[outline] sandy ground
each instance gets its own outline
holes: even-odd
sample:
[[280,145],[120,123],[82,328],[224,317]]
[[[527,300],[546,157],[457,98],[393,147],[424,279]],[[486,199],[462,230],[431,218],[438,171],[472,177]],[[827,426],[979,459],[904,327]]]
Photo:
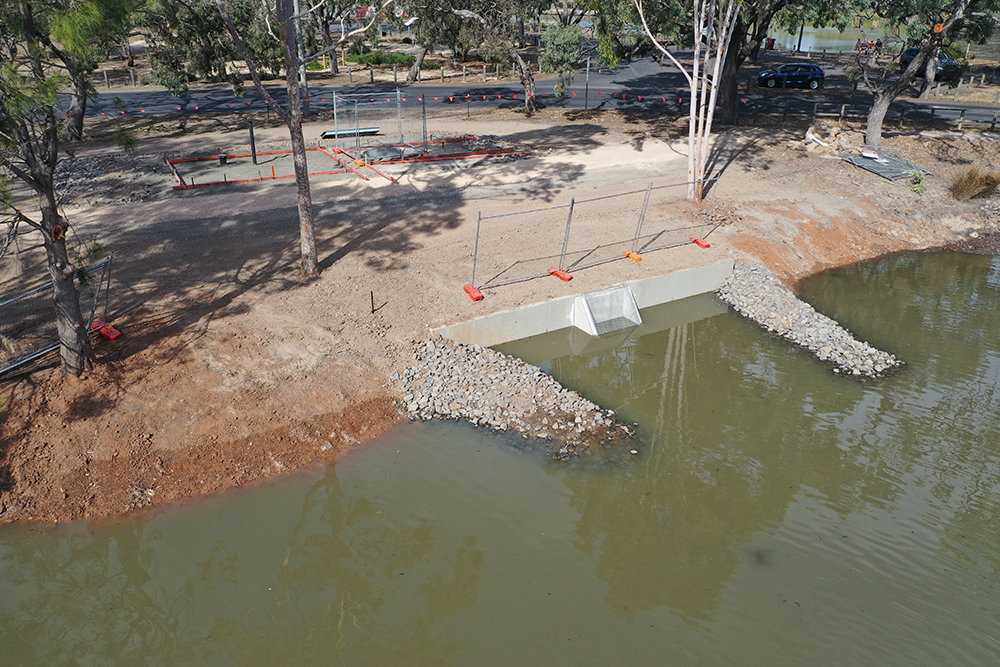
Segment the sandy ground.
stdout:
[[[400,419],[390,376],[412,361],[412,344],[426,339],[434,327],[528,304],[727,258],[759,257],[788,283],[822,269],[899,250],[935,246],[993,229],[995,216],[983,202],[955,203],[945,190],[951,174],[972,163],[989,168],[999,162],[997,146],[978,135],[928,135],[887,139],[931,172],[922,195],[901,182],[890,183],[832,157],[788,146],[806,129],[735,129],[718,137],[713,170],[724,173],[714,195],[708,251],[690,243],[646,254],[641,263],[623,260],[576,272],[572,283],[541,277],[485,290],[485,300],[473,303],[461,289],[470,279],[477,217],[553,205],[686,180],[686,149],[670,119],[554,112],[526,119],[515,114],[475,119],[436,118],[434,132],[495,135],[534,152],[530,159],[502,163],[479,161],[387,168],[399,180],[344,178],[320,181],[313,187],[321,276],[305,280],[297,269],[297,222],[294,185],[208,189],[177,196],[164,173],[118,174],[124,184],[153,183],[145,200],[121,205],[86,205],[82,196],[66,214],[78,239],[96,239],[116,254],[109,318],[125,335],[115,343],[96,338],[97,367],[81,379],[64,378],[51,367],[0,384],[0,521],[63,520],[111,515],[180,497],[211,492],[276,475],[356,446],[388,430]],[[196,154],[201,147],[243,144],[242,133],[219,131],[212,134],[143,139],[142,153]],[[705,221],[705,208],[685,202],[681,192],[654,201],[655,214],[679,227]],[[3,268],[1,287],[7,293],[41,270],[42,256],[28,252]],[[522,233],[496,233],[488,239],[497,263],[520,259]],[[611,237],[635,226],[634,212],[609,206],[602,215]],[[281,130],[259,132],[257,141],[281,143]],[[107,150],[98,146],[79,152],[78,158]]]

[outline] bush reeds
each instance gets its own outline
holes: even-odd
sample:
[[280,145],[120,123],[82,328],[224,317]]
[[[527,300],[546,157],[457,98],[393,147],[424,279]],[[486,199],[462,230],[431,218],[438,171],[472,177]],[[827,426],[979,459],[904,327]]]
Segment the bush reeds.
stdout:
[[983,171],[978,166],[972,166],[956,175],[949,186],[949,190],[954,198],[960,201],[968,201],[973,198],[993,194],[1000,183],[1000,173]]

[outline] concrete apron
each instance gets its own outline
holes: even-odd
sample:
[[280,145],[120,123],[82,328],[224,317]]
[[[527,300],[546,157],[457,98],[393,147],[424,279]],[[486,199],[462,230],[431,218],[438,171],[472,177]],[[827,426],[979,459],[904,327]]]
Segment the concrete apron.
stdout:
[[[579,302],[584,295],[572,295],[549,301],[437,328],[431,332],[448,339],[463,343],[491,347],[571,327],[579,316]],[[668,274],[624,283],[634,296],[636,307],[642,309],[716,291],[732,273],[734,262],[730,260],[710,265],[683,270]],[[596,339],[580,330],[579,342]],[[728,308],[719,300],[720,313]],[[694,319],[699,319],[709,314],[699,314]]]

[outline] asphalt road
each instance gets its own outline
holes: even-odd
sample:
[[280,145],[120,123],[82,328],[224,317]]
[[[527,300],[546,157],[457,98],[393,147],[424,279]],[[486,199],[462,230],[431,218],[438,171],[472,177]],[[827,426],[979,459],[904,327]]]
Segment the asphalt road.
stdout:
[[[687,109],[687,85],[684,76],[670,64],[660,65],[651,58],[645,58],[610,71],[593,68],[589,75],[579,71],[567,97],[557,98],[553,92],[555,77],[536,82],[537,101],[541,106],[576,109],[616,108],[682,111]],[[766,89],[747,84],[763,68],[804,58],[769,52],[759,65],[740,68],[742,109],[747,113],[811,115],[814,109],[826,114],[839,113],[841,109],[853,116],[866,115],[871,98],[862,93],[852,94],[853,85],[846,78],[837,57],[811,60],[824,67],[826,78],[824,87],[816,91],[801,89]],[[333,109],[335,95],[366,95],[395,101],[398,89],[400,104],[464,106],[518,107],[523,105],[523,87],[515,84],[493,84],[474,81],[481,75],[470,72],[467,83],[405,85],[365,84],[335,88],[327,85],[310,85],[309,102],[311,110]],[[263,99],[252,86],[248,86],[242,97],[235,97],[229,87],[191,89],[176,97],[164,90],[150,87],[113,89],[102,93],[100,108],[91,107],[87,114],[192,114],[267,109]],[[932,103],[904,100],[895,101],[887,118],[895,120],[904,109],[907,118],[958,119],[963,113],[966,121],[990,122],[998,110],[997,106],[946,101],[941,99]],[[281,82],[268,88],[278,102],[284,104],[287,98]]]

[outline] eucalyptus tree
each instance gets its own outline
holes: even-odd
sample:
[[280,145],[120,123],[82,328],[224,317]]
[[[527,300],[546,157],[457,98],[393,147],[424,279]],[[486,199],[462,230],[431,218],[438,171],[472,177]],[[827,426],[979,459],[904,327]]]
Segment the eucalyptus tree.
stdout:
[[554,89],[557,96],[562,97],[566,95],[569,87],[572,83],[575,72],[575,65],[580,58],[583,34],[577,24],[551,26],[542,36],[541,40],[544,50],[539,60],[540,67],[559,74],[559,78]]
[[[707,176],[710,139],[719,89],[718,85],[721,65],[725,60],[740,9],[737,0],[694,0],[689,18],[692,29],[692,63],[689,70],[669,51],[659,41],[646,18],[643,0],[633,0],[642,26],[653,45],[682,72],[689,86],[688,183],[688,199],[701,200],[704,194],[704,182]],[[712,66],[712,73],[707,72]]]
[[913,44],[919,48],[917,54],[897,76],[893,60],[883,64],[856,53],[855,61],[848,74],[859,78],[873,95],[873,101],[866,122],[865,143],[877,148],[881,143],[883,122],[890,104],[904,91],[910,87],[929,56],[938,51],[945,40],[960,30],[971,12],[989,12],[996,8],[997,0],[903,0],[887,3],[869,3],[858,0],[854,9],[858,27],[864,27],[874,20],[883,21],[891,26],[907,26]]
[[550,0],[431,0],[412,0],[403,6],[408,8],[410,13],[420,16],[420,21],[438,22],[442,24],[451,17],[456,17],[479,28],[483,37],[479,46],[480,54],[495,62],[511,62],[524,89],[525,110],[530,113],[537,109],[535,97],[535,82],[529,66],[516,47],[517,25],[521,20],[535,17],[550,6]]
[[[152,80],[176,94],[187,89],[190,83],[196,81],[231,84],[238,95],[242,91],[245,75],[229,64],[242,58],[229,38],[226,24],[213,0],[148,0],[141,19],[149,31],[153,46],[149,57]],[[279,76],[283,62],[280,48],[269,36],[266,16],[258,0],[227,0],[227,8],[232,21],[255,56],[258,70],[270,78]]]
[[[214,0],[219,12],[236,47],[244,60],[256,89],[286,125],[289,130],[297,189],[297,202],[300,236],[301,269],[306,276],[318,274],[318,266],[314,232],[314,218],[307,162],[307,156],[302,127],[302,92],[298,72],[308,63],[320,59],[354,36],[366,32],[379,18],[381,10],[392,4],[392,0],[386,0],[364,26],[348,32],[344,32],[329,45],[309,54],[305,54],[296,36],[296,22],[303,18],[303,13],[296,13],[297,0],[260,0],[265,14],[267,31],[272,41],[283,54],[287,106],[282,106],[271,94],[263,82],[258,63],[259,56],[250,46],[229,12],[231,6],[238,6],[238,0]],[[307,13],[315,11],[325,3],[321,1],[303,10]]]
[[763,41],[770,32],[772,23],[779,12],[785,10],[803,11],[804,5],[811,4],[804,0],[743,0],[740,4],[740,9],[721,70],[719,98],[719,121],[728,124],[735,123],[738,110],[739,69],[748,59],[752,62],[756,62]]
[[108,51],[127,39],[134,13],[143,0],[90,0],[83,2],[68,0],[57,0],[48,4],[55,17],[50,24],[50,33],[42,36],[50,52],[63,63],[71,83],[70,102],[65,125],[65,140],[71,141],[81,139],[88,100],[95,97],[97,93],[88,78]]
[[[66,59],[85,61],[91,52],[93,23],[88,20],[100,9],[85,2],[63,3],[39,0],[9,0],[0,4],[0,167],[0,197],[4,209],[12,212],[12,224],[23,223],[40,232],[52,283],[62,369],[67,374],[78,375],[92,367],[93,357],[87,326],[79,304],[76,280],[78,268],[73,265],[67,249],[67,222],[60,213],[57,202],[55,174],[59,158],[59,139],[63,116],[60,110],[60,93],[70,81]],[[30,190],[37,204],[37,215],[22,197],[14,197],[11,177]]]

